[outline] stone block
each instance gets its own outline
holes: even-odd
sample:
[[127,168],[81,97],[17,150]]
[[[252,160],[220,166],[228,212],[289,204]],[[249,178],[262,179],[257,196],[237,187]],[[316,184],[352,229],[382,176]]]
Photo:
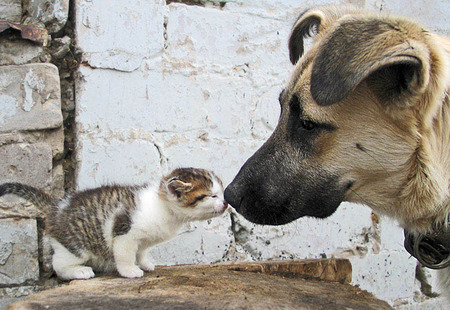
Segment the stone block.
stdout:
[[4,21],[13,22],[20,22],[22,15],[22,0],[2,0],[0,3],[0,20]]
[[0,145],[0,156],[2,159],[0,162],[0,183],[9,182],[25,182],[30,185],[48,190],[51,188],[52,178],[52,150],[50,145],[43,143],[28,144],[26,143]]
[[125,7],[122,0],[98,1],[76,0],[77,21],[76,26],[77,44],[83,52],[83,58],[93,67],[114,69],[124,71],[133,71],[140,66],[144,58],[154,56],[162,51],[164,47],[164,20],[165,8],[160,1],[130,1]]
[[36,220],[32,219],[13,218],[7,219],[0,219],[0,285],[22,284],[27,281],[37,281],[39,278],[38,253],[38,238],[37,233]]
[[58,69],[53,64],[29,64],[31,65],[9,66],[0,67],[0,132],[16,130],[35,130],[56,128],[62,126],[62,118]]
[[26,14],[25,23],[40,24],[44,24],[51,35],[59,31],[64,27],[66,23],[68,18],[69,8],[69,0],[36,0],[32,1],[24,1],[24,11]]
[[20,39],[10,40],[9,37],[3,36],[0,34],[0,66],[9,65],[20,65],[35,62],[40,62],[41,59],[45,58],[46,53],[45,52],[43,46],[33,43],[32,41]]

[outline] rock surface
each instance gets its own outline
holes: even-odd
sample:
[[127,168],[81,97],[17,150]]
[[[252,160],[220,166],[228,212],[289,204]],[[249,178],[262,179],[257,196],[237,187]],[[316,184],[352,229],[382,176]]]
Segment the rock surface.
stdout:
[[[218,265],[161,267],[139,279],[127,279],[108,276],[84,281],[73,281],[67,286],[45,291],[34,295],[29,299],[10,305],[9,309],[146,309],[282,309],[392,309],[386,302],[378,300],[368,293],[346,283],[351,277],[351,266],[348,260],[307,260],[305,261],[292,261],[257,263],[222,264]],[[305,279],[304,277],[323,277],[333,279],[338,282],[323,281],[316,279]]]
[[39,279],[38,254],[38,245],[36,220],[32,219],[23,219],[19,218],[7,219],[0,219],[1,234],[0,239],[0,283],[9,285],[12,284],[21,284],[27,281]]
[[6,66],[0,67],[0,132],[4,132],[16,130],[34,130],[49,129],[61,127],[62,123],[59,76],[57,67],[51,64],[29,64],[31,65]]

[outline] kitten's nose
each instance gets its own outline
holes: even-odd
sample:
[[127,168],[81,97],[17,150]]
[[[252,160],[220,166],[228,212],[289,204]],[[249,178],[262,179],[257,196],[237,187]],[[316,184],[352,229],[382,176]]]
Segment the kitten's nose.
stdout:
[[220,209],[221,214],[222,213],[226,211],[228,207],[228,203],[225,201],[223,201],[223,203]]

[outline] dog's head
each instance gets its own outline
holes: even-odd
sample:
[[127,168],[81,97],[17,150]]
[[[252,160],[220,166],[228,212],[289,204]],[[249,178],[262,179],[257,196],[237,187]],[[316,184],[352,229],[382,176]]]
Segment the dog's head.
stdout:
[[[343,200],[367,204],[379,212],[393,216],[405,223],[436,215],[424,209],[417,210],[417,204],[428,203],[436,198],[437,192],[448,191],[448,177],[443,179],[442,172],[436,171],[444,160],[437,155],[439,139],[450,139],[444,137],[434,138],[432,142],[424,142],[424,136],[428,140],[446,99],[448,117],[448,98],[444,99],[448,76],[448,57],[438,43],[441,38],[428,32],[418,25],[405,19],[382,16],[363,12],[352,8],[321,7],[305,11],[294,25],[289,42],[290,58],[295,67],[289,83],[280,95],[281,113],[277,127],[266,143],[246,162],[225,193],[226,200],[248,219],[261,224],[284,224],[303,216],[326,217],[332,214]],[[304,54],[304,38],[314,34],[313,46]],[[421,183],[421,190],[417,189],[417,183]]]

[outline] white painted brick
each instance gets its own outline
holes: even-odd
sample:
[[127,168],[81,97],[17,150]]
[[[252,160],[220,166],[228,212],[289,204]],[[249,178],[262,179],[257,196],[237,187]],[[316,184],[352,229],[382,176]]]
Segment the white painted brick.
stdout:
[[152,142],[142,140],[132,141],[123,141],[115,138],[88,140],[83,135],[79,135],[82,141],[78,146],[77,158],[79,163],[77,170],[77,185],[79,189],[90,188],[110,183],[139,184],[148,183],[154,180],[159,180],[162,174],[160,166],[160,157],[157,149]]
[[373,10],[379,10],[387,13],[406,16],[415,20],[421,23],[432,31],[449,36],[450,34],[450,22],[449,18],[450,8],[450,1],[434,0],[421,1],[399,0],[393,1],[366,1],[366,7]]
[[[177,73],[170,74],[162,71],[162,64],[158,63],[149,70],[144,72],[140,70],[124,75],[117,71],[95,70],[85,67],[79,69],[84,79],[77,85],[77,122],[85,130],[91,130],[98,127],[114,131],[135,128],[158,132],[178,132],[203,129],[224,137],[234,137],[250,133],[251,123],[247,117],[255,107],[257,93],[250,85],[250,81],[236,77],[226,77],[219,75],[191,75],[187,76]],[[120,114],[120,123],[116,120]]]
[[405,252],[389,251],[383,251],[376,255],[370,254],[361,258],[354,257],[349,259],[352,262],[353,276],[352,282],[359,285],[361,289],[371,292],[378,298],[389,301],[392,304],[401,299],[412,299],[414,293],[417,289],[415,281],[415,274],[416,260]]
[[99,68],[108,68],[126,71],[132,71],[139,67],[144,58],[153,56],[161,52],[164,46],[164,19],[165,7],[161,5],[164,1],[160,0],[136,1],[108,0],[93,1],[83,0],[76,0],[76,10],[77,14],[76,27],[77,44],[83,52],[83,57],[91,66]]
[[208,221],[190,223],[173,239],[165,243],[156,246],[150,250],[149,254],[155,264],[160,265],[197,264],[204,264],[220,262],[226,254],[232,239],[229,229],[229,219],[227,215],[222,216]]
[[287,75],[287,71],[290,67],[289,58],[287,52],[287,40],[290,29],[290,22],[283,20],[267,19],[263,17],[213,9],[181,5],[171,5],[167,28],[168,44],[167,54],[170,60],[176,66],[186,65],[188,69],[199,71],[208,70],[212,72],[223,72],[231,75],[241,73],[252,81],[255,86],[271,84],[275,82],[279,84]]
[[[280,226],[264,226],[251,224],[240,216],[237,219],[237,223],[246,229],[239,234],[240,241],[245,251],[256,259],[305,258],[319,258],[323,255],[330,257],[336,255],[340,257],[347,257],[359,254],[355,248],[367,246],[365,240],[366,233],[371,226],[370,216],[371,212],[368,208],[353,204],[345,203],[330,217],[320,221],[316,219],[306,217],[297,220],[289,224]],[[359,219],[358,223],[354,223],[354,216]],[[347,251],[351,249],[353,252]]]

